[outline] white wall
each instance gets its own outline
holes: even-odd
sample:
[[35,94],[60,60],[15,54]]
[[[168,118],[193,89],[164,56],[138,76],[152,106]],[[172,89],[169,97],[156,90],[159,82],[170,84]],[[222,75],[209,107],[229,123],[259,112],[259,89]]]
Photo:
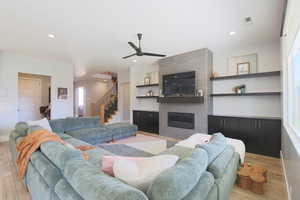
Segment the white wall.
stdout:
[[[280,96],[246,96],[244,97],[214,97],[214,108],[213,113],[216,115],[262,116],[269,117],[281,117],[281,100]],[[224,50],[213,50],[214,62],[214,72],[218,72],[221,75],[228,75],[228,59],[233,56],[245,55],[254,53],[258,53],[258,72],[276,71],[281,69],[280,41],[278,42],[251,47],[243,48],[231,48]],[[263,78],[240,79],[236,80],[219,80],[213,82],[213,93],[231,93],[233,87],[242,84],[246,84],[247,92],[281,91],[281,84],[280,77],[267,77]]]
[[[4,140],[8,138],[9,133],[17,122],[18,120],[17,110],[18,106],[18,72],[24,73],[44,75],[51,76],[51,99],[52,105],[51,116],[53,119],[57,118],[61,118],[69,116],[73,116],[73,80],[74,72],[73,65],[68,63],[46,59],[42,59],[6,52],[0,52],[0,140]],[[69,96],[68,100],[57,100],[57,87],[63,87],[68,88]]]
[[159,105],[156,100],[157,99],[137,99],[136,96],[139,96],[146,95],[147,91],[151,90],[155,93],[153,94],[159,96],[159,89],[158,87],[154,87],[148,88],[149,87],[143,88],[136,88],[136,85],[143,85],[144,83],[144,78],[146,73],[153,72],[158,72],[159,67],[157,63],[150,65],[136,64],[130,67],[130,95],[131,99],[130,103],[131,107],[130,109],[131,119],[132,121],[132,112],[133,110],[154,111],[159,111]]

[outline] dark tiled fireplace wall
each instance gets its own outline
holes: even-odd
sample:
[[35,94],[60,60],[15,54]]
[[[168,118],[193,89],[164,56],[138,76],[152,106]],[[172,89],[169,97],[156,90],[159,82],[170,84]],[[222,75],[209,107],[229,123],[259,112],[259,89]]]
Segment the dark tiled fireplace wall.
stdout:
[[[196,83],[197,89],[202,89],[204,93],[204,103],[161,103],[159,106],[159,129],[160,135],[173,137],[182,139],[187,137],[197,132],[207,133],[208,128],[207,125],[207,116],[212,113],[212,99],[210,96],[212,89],[212,84],[210,80],[210,77],[212,73],[212,52],[207,49],[202,49],[166,58],[159,60],[159,70],[160,82],[162,84],[162,76],[166,74],[178,73],[181,72],[196,71]],[[168,112],[186,113],[190,113],[194,114],[194,128],[190,129],[168,126]],[[163,86],[160,84],[160,90]]]

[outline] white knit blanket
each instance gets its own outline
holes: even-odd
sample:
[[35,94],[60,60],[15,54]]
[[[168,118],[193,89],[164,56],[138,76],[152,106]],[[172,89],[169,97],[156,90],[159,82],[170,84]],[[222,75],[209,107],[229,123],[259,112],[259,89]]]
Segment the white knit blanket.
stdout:
[[[175,145],[191,148],[195,148],[196,145],[201,144],[209,143],[210,138],[211,140],[212,135],[205,134],[199,133],[195,133],[195,134],[186,139],[179,142]],[[243,141],[235,139],[230,138],[226,138],[229,145],[232,145],[237,153],[240,155],[241,162],[244,163],[245,155],[245,145]]]

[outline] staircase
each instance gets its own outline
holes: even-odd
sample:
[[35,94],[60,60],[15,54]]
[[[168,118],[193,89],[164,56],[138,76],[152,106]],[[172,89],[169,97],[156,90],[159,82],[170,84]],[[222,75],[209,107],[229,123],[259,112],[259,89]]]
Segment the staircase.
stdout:
[[106,93],[102,98],[97,101],[94,107],[95,109],[94,115],[95,115],[99,116],[102,123],[110,123],[111,120],[116,118],[117,117],[113,117],[117,114],[118,108],[117,82],[114,82],[113,85]]

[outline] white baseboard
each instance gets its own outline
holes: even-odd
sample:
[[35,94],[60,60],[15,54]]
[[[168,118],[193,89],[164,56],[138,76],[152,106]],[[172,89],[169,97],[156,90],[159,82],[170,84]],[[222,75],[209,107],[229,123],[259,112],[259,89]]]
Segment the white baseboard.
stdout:
[[3,135],[5,136],[0,136],[0,142],[7,142],[9,139],[9,135]]
[[285,183],[288,196],[288,200],[292,200],[291,197],[290,191],[289,189],[289,185],[287,177],[285,164],[284,162],[282,150],[281,152],[280,150],[281,160],[283,170]]

